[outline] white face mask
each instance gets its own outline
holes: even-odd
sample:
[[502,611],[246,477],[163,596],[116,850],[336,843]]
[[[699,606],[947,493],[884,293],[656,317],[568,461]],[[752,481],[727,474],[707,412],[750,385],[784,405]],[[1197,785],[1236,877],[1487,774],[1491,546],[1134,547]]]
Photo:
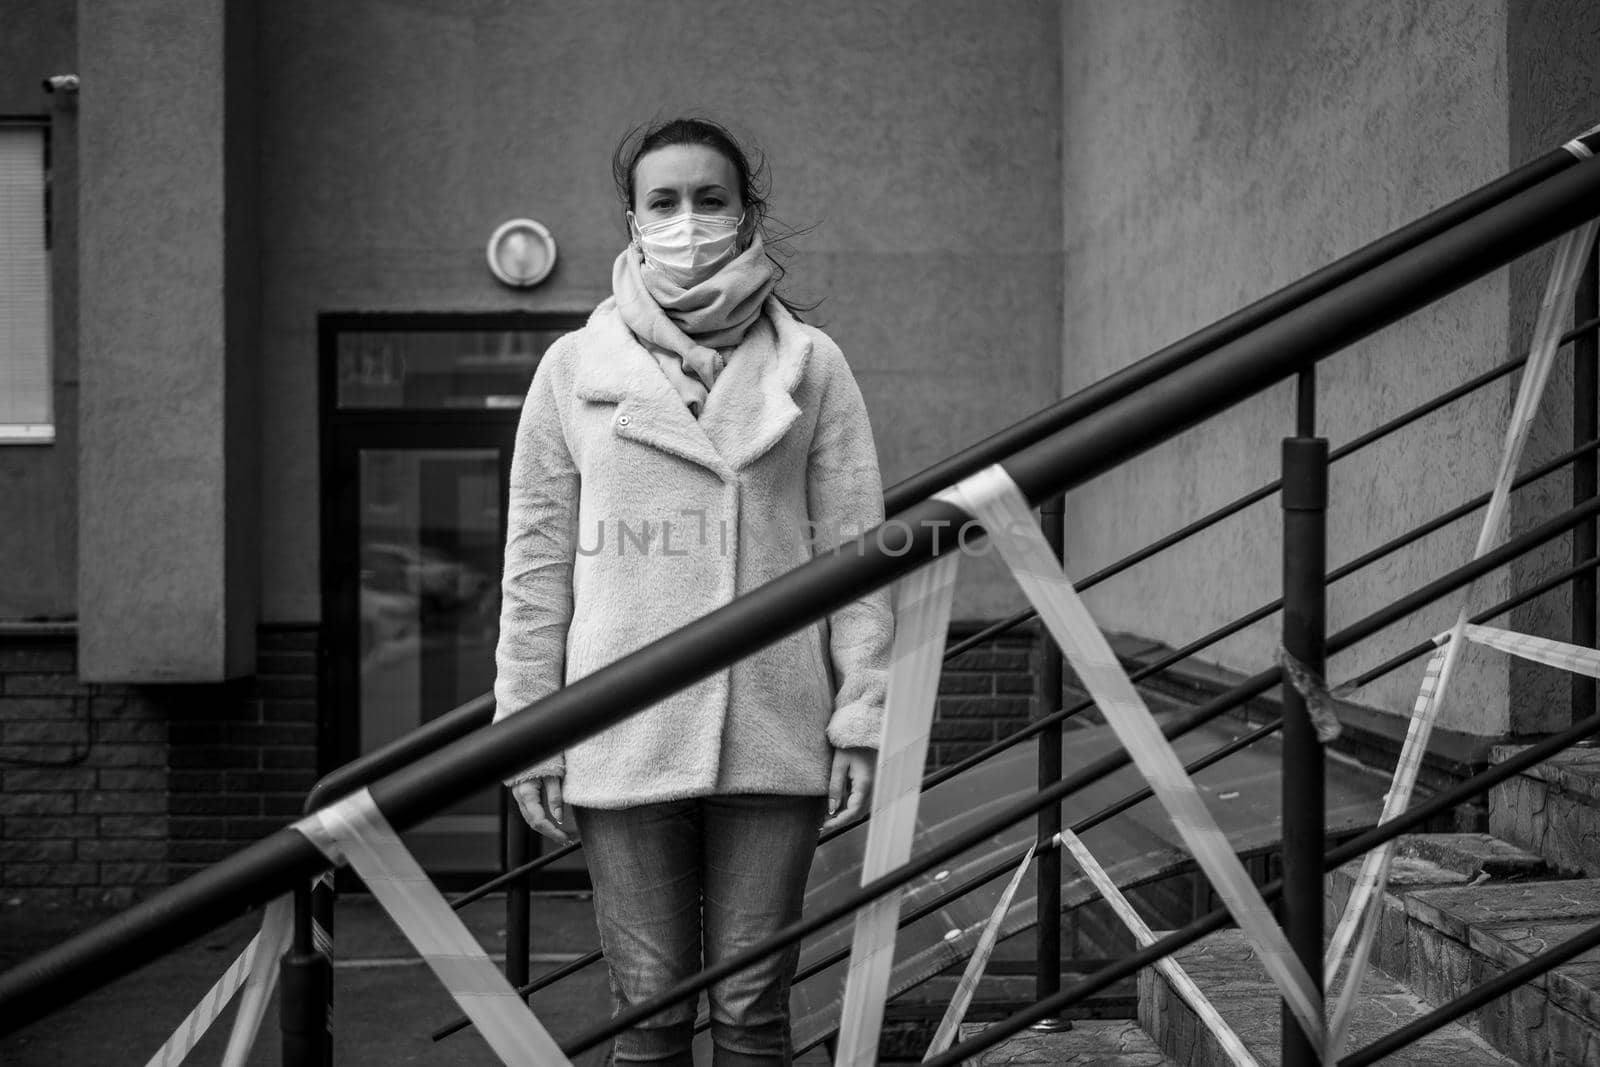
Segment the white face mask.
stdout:
[[739,230],[744,218],[695,214],[682,214],[640,226],[630,211],[629,216],[636,241],[649,265],[661,271],[679,285],[687,288],[707,279],[738,254]]

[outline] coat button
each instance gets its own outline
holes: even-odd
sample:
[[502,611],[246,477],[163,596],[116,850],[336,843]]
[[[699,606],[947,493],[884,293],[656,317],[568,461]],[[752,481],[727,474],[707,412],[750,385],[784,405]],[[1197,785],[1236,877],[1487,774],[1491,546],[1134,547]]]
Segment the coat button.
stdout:
[[623,414],[618,416],[616,421],[618,426],[628,426],[631,421],[630,415]]

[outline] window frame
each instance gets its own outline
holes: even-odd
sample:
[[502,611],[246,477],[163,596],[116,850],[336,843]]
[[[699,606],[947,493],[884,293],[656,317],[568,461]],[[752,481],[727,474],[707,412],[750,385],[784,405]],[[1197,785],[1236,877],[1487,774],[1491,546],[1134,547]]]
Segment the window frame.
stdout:
[[43,343],[45,394],[45,417],[43,422],[11,422],[0,420],[0,447],[12,445],[33,446],[54,444],[57,436],[56,372],[54,258],[52,226],[52,126],[49,116],[0,114],[0,129],[37,129],[41,136],[41,208],[44,244],[43,311]]

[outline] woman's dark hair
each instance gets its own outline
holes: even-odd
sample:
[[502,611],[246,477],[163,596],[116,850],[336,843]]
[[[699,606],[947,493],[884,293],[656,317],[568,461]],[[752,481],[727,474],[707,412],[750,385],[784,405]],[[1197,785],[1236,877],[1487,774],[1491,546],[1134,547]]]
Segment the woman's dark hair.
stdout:
[[[786,272],[782,260],[793,253],[786,243],[791,238],[809,232],[809,228],[795,229],[786,226],[771,216],[768,204],[770,182],[764,154],[753,145],[747,148],[723,125],[707,118],[690,116],[655,122],[629,130],[619,142],[613,154],[612,167],[614,181],[625,214],[633,208],[637,167],[643,156],[661,148],[684,145],[698,145],[710,148],[725,158],[734,168],[738,178],[743,209],[748,214],[753,214],[755,228],[761,233],[767,256],[774,266],[777,280],[781,282]],[[796,305],[774,289],[775,296],[793,313],[813,310],[818,304]]]

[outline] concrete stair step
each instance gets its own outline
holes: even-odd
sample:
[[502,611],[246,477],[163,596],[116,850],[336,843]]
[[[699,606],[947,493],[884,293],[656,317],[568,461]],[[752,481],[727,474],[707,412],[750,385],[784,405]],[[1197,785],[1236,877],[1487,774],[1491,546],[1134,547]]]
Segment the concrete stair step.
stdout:
[[[1409,954],[1411,938],[1404,897],[1419,890],[1524,881],[1555,876],[1553,871],[1541,857],[1483,832],[1406,835],[1398,839],[1371,957],[1373,966],[1404,981],[1411,981]],[[1330,935],[1344,909],[1359,873],[1361,861],[1356,859],[1333,872],[1326,883],[1324,928]]]
[[[1591,877],[1600,877],[1600,748],[1576,748],[1567,750],[1495,787],[1489,794],[1488,830],[1499,837],[1544,856],[1552,865]],[[1498,746],[1491,753],[1497,762],[1520,750],[1520,746]]]
[[[1239,930],[1224,930],[1175,955],[1263,1067],[1274,1067],[1281,1062],[1281,1009],[1278,993]],[[1151,1035],[1162,1052],[1182,1067],[1225,1067],[1229,1062],[1218,1044],[1186,1004],[1153,968],[1140,972],[1140,1026]],[[1430,1007],[1398,981],[1375,971],[1367,975],[1352,1024],[1347,1050],[1357,1049],[1429,1013]],[[1454,1023],[1417,1042],[1388,1062],[1446,1067],[1499,1067],[1516,1063],[1472,1031]]]
[[[1013,1036],[981,1054],[963,1062],[972,1065],[1050,1065],[1054,1067],[1175,1067],[1175,1061],[1164,1055],[1151,1037],[1132,1020],[1077,1020],[1070,1031],[1051,1033],[1024,1032]],[[960,1027],[959,1039],[963,1041],[981,1032],[987,1024],[971,1023]]]
[[[1600,879],[1570,879],[1538,882],[1457,886],[1415,890],[1404,897],[1408,921],[1407,979],[1419,995],[1438,1004],[1523,963],[1600,920]],[[1462,1019],[1496,1047],[1524,1063],[1541,1065],[1600,1064],[1600,951],[1590,951]]]

